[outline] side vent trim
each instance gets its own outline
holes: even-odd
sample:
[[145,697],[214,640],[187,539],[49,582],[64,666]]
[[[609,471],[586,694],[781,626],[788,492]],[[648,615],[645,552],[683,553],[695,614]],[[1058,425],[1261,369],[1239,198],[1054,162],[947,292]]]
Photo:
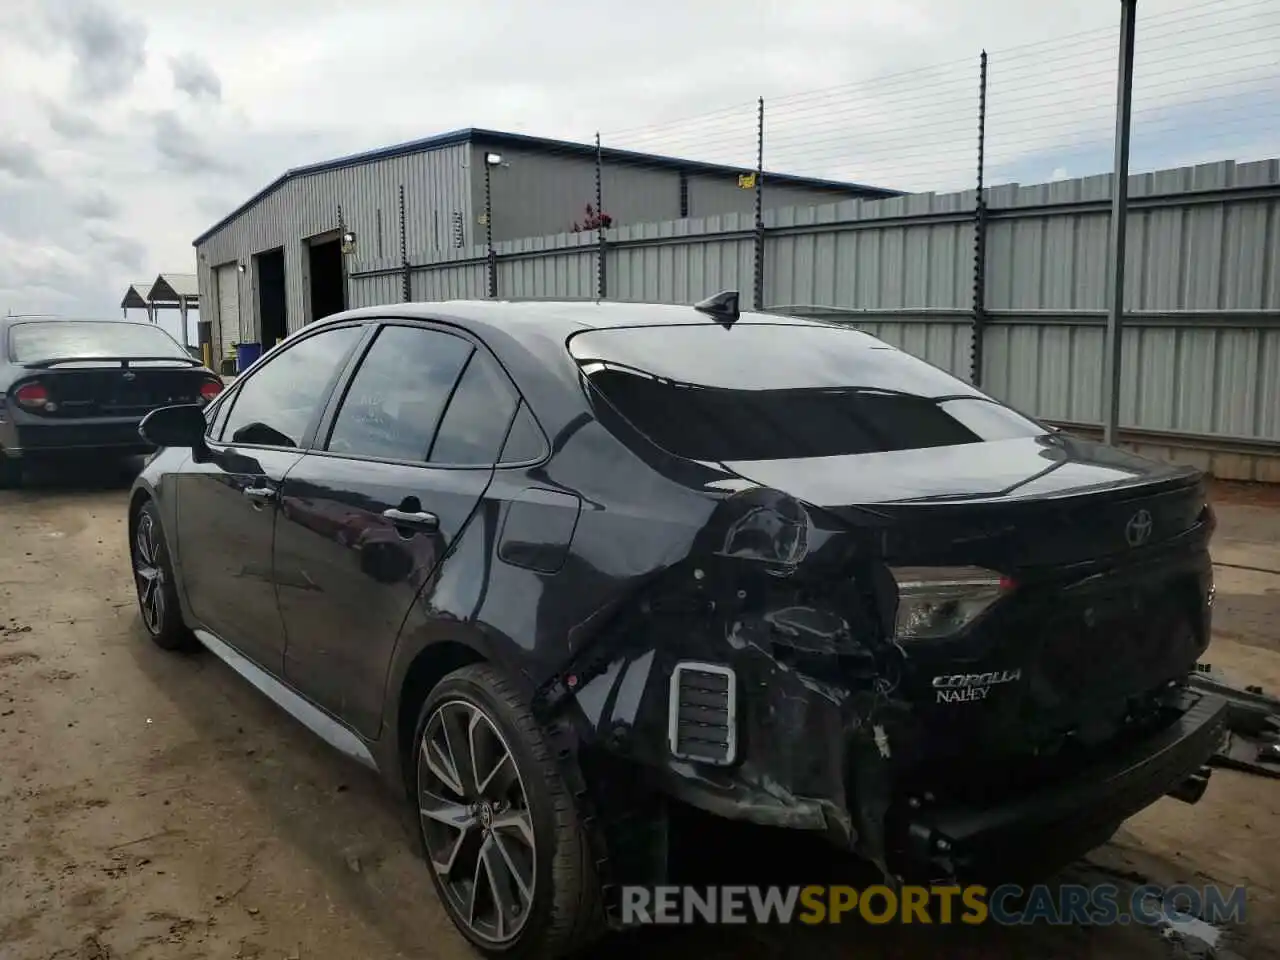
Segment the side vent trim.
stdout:
[[671,674],[669,694],[668,740],[672,756],[694,762],[719,766],[732,765],[737,758],[737,685],[735,671],[722,665],[694,661],[682,661],[677,664]]

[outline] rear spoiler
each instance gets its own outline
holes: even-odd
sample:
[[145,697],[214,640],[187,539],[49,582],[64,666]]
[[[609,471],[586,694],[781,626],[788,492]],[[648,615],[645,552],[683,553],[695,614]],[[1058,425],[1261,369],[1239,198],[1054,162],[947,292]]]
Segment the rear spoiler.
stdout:
[[131,363],[165,361],[196,367],[204,365],[201,361],[194,358],[169,355],[163,356],[121,356],[117,357],[107,356],[47,358],[23,362],[22,366],[29,369],[49,369],[62,364],[83,363],[110,364],[119,363],[123,369],[127,369]]

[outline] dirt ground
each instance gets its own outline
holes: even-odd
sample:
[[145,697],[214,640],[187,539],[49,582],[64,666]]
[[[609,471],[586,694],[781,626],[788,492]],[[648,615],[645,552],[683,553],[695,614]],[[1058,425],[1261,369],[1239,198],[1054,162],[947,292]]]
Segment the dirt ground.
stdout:
[[[465,958],[471,955],[442,912],[391,802],[371,776],[328,749],[210,655],[169,656],[144,639],[128,569],[123,516],[128,478],[44,478],[38,489],[0,494],[0,959],[5,960],[152,960]],[[1130,822],[1114,840],[1072,871],[1073,879],[1240,884],[1248,886],[1247,922],[1225,934],[1215,950],[1219,957],[1280,958],[1280,781],[1218,770],[1202,803],[1191,807],[1166,798]],[[997,929],[846,926],[819,930],[728,928],[625,934],[607,940],[598,953],[622,960],[662,952],[668,957],[899,957],[1166,957],[1211,955],[1202,941],[1135,927]],[[1218,631],[1208,659],[1235,677],[1280,691],[1280,493],[1225,486],[1217,490]],[[755,865],[800,855],[794,845],[753,834],[748,844]]]

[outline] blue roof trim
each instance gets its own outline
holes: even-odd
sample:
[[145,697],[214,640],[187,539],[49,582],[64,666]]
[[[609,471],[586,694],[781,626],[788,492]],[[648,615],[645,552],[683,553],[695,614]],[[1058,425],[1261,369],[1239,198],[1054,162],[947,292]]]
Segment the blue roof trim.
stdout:
[[[576,154],[594,159],[597,149],[592,145],[479,128],[465,128],[437,135],[289,169],[197,237],[192,246],[199,245],[292,179],[457,145],[481,142],[487,146],[508,147]],[[709,173],[741,173],[752,171],[750,166],[731,166],[612,148],[601,148],[602,158],[642,165]],[[905,195],[905,191],[854,183],[764,171],[766,181],[845,193],[860,192],[883,198]]]

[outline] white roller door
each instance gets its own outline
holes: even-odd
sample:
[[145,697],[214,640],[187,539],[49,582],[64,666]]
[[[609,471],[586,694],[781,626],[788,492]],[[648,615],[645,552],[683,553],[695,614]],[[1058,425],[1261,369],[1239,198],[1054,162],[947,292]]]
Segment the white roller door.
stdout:
[[220,357],[224,359],[235,357],[235,344],[241,340],[237,265],[233,263],[216,268],[217,309],[219,332]]

